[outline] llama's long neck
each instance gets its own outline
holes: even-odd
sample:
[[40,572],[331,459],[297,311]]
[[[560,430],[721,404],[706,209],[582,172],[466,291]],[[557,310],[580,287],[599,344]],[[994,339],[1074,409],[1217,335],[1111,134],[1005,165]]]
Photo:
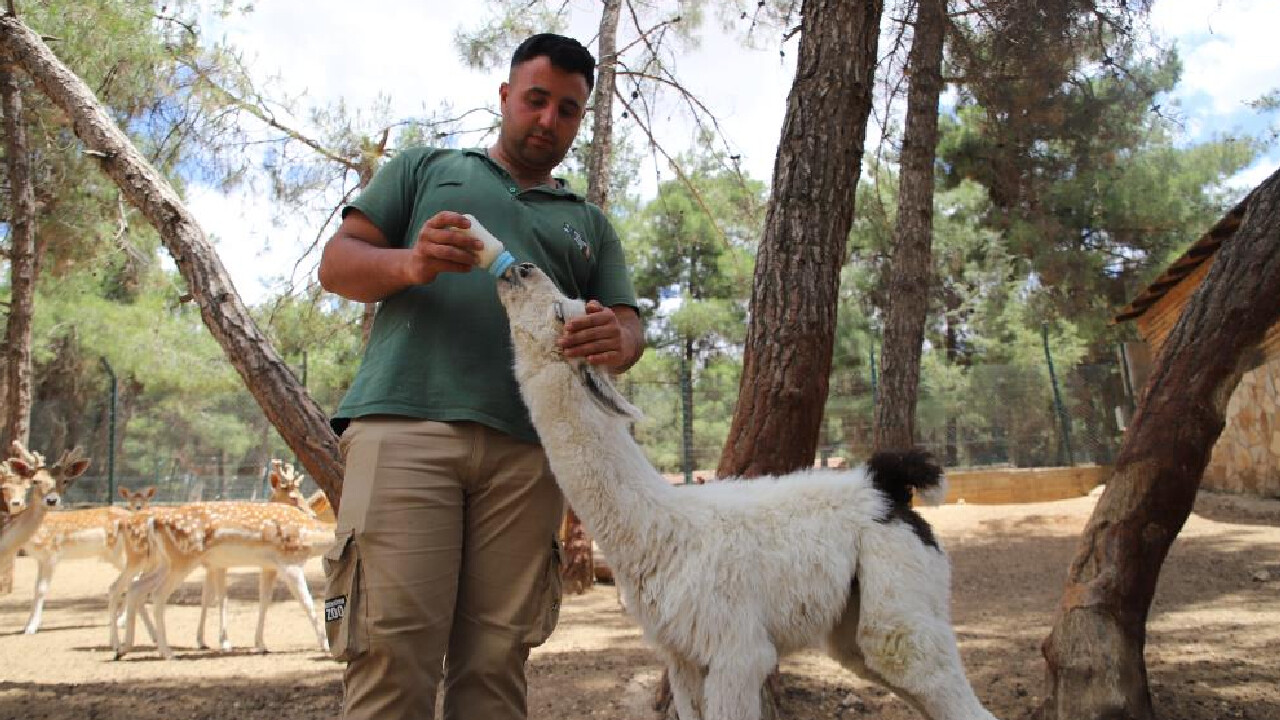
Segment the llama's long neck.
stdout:
[[627,420],[603,410],[567,363],[557,362],[542,368],[536,375],[521,380],[526,401],[557,480],[571,506],[610,555],[610,564],[649,564],[654,547],[661,547],[682,514],[674,488],[654,469],[628,431]]

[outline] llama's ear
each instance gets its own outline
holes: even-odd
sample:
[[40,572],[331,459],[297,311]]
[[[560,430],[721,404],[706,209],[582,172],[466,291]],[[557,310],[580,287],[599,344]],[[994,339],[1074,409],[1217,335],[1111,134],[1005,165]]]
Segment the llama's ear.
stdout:
[[606,371],[599,369],[587,362],[583,362],[579,367],[579,377],[595,401],[607,411],[613,414],[639,421],[643,419],[643,413],[623,397],[610,380]]

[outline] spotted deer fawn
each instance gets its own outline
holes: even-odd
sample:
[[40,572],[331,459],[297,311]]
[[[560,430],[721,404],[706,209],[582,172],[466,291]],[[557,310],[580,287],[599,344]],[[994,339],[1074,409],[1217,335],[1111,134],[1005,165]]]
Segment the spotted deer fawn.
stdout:
[[[226,568],[206,566],[206,576],[202,595],[201,612],[197,630],[197,646],[202,649],[208,648],[204,638],[205,621],[208,608],[216,604],[219,609],[220,624],[219,649],[231,650],[228,633]],[[272,469],[269,477],[271,492],[268,502],[296,507],[315,519],[314,500],[303,495],[300,487],[305,476],[296,472],[293,465],[279,460],[272,460]],[[262,643],[261,627],[265,621],[266,608],[271,601],[276,574],[274,567],[262,567],[260,575],[259,591],[260,613],[256,650],[265,652],[266,648]]]
[[22,545],[22,550],[37,562],[37,577],[30,618],[24,630],[25,635],[37,632],[41,624],[44,605],[53,575],[61,560],[98,559],[120,568],[124,568],[125,558],[122,525],[133,512],[145,509],[156,489],[150,488],[136,492],[122,486],[118,492],[126,502],[125,508],[115,506],[47,513],[36,532]]
[[[169,597],[191,571],[204,566],[215,587],[214,595],[225,589],[225,570],[235,567],[256,567],[262,569],[259,587],[259,614],[254,648],[265,652],[264,634],[265,616],[276,574],[280,575],[307,615],[322,649],[327,649],[327,641],[304,576],[303,567],[308,558],[321,554],[333,543],[333,526],[315,520],[308,511],[286,503],[217,502],[192,504],[155,511],[146,519],[129,522],[126,547],[135,553],[146,552],[144,559],[134,558],[136,565],[146,571],[130,585],[123,574],[113,587],[112,611],[116,613],[119,594],[127,583],[125,639],[119,644],[112,624],[112,644],[119,659],[133,649],[134,616],[148,597],[154,605],[156,646],[162,657],[174,657],[168,644],[164,616]],[[221,642],[227,648],[225,602],[223,598]],[[283,468],[276,464],[273,476],[284,480]]]

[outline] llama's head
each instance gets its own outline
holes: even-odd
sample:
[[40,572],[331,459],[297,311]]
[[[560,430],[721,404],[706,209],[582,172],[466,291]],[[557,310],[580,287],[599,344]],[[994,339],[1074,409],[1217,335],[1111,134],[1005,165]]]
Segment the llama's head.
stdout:
[[585,314],[585,302],[565,296],[544,272],[531,263],[521,263],[510,268],[501,275],[497,285],[498,297],[507,312],[516,364],[516,377],[524,387],[527,380],[549,366],[557,365],[569,368],[594,400],[610,414],[636,419],[641,417],[640,411],[629,403],[614,387],[607,372],[581,359],[566,360],[557,345],[567,319]]

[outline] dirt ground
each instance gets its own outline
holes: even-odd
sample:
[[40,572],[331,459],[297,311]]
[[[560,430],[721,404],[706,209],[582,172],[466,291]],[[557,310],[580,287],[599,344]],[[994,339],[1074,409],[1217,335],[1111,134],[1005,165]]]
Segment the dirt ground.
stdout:
[[[32,637],[18,634],[28,614],[35,567],[29,559],[18,558],[14,593],[0,599],[0,720],[182,720],[189,719],[298,720],[337,716],[340,699],[340,666],[318,651],[304,616],[280,585],[268,621],[266,656],[250,651],[256,614],[256,575],[245,573],[232,576],[233,652],[197,651],[194,641],[200,591],[197,574],[181,589],[169,614],[169,630],[179,657],[161,661],[147,642],[123,661],[113,661],[108,647],[103,592],[115,574],[112,567],[90,561],[65,562],[55,576],[42,630]],[[1149,626],[1148,667],[1157,713],[1168,720],[1280,719],[1280,502],[1203,494],[1164,567]],[[1038,649],[1050,627],[1077,537],[1094,505],[1095,497],[1050,503],[996,506],[954,505],[923,510],[953,559],[954,619],[968,673],[979,697],[995,715],[1006,720],[1028,717],[1043,692],[1044,666]],[[560,629],[531,659],[530,704],[532,720],[583,718],[645,720],[660,670],[633,623],[619,609],[612,587],[600,586],[587,595],[566,599]],[[899,720],[918,717],[898,698],[849,674],[816,653],[787,658],[782,665],[783,711],[787,718],[877,718]],[[317,594],[322,585],[318,562],[307,573]]]

